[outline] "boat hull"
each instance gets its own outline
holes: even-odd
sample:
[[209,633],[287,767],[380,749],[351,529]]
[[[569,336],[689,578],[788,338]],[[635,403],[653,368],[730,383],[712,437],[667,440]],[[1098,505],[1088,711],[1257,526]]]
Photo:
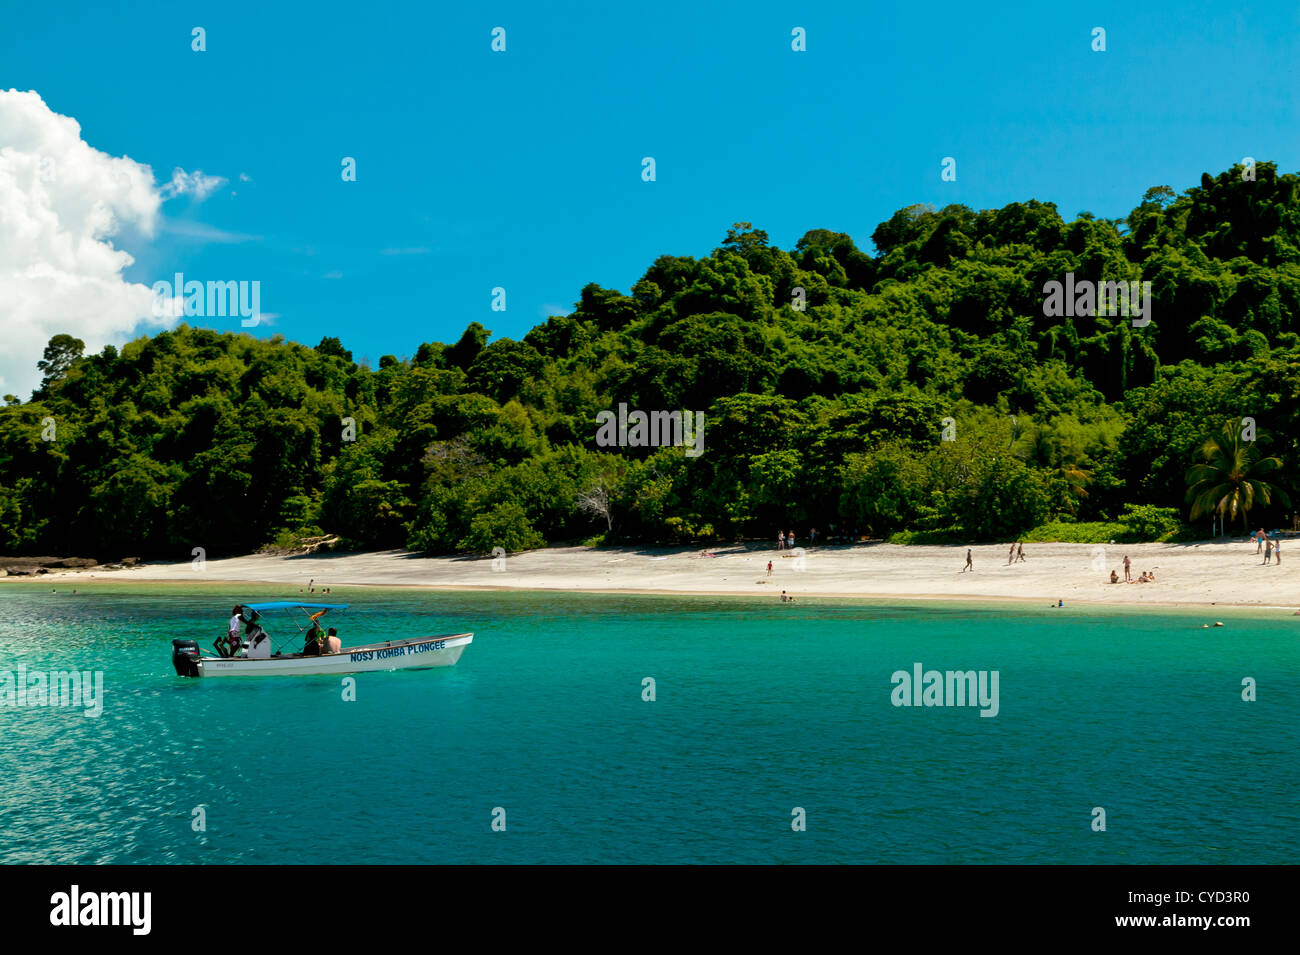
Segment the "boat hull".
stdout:
[[389,642],[353,648],[346,648],[337,653],[314,656],[282,656],[263,659],[201,657],[198,662],[198,676],[207,677],[251,676],[283,676],[317,674],[337,674],[404,669],[421,669],[454,665],[472,641],[472,632]]

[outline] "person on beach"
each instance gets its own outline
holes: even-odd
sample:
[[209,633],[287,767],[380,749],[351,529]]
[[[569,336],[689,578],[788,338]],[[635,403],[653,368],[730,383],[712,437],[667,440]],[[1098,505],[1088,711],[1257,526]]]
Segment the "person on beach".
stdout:
[[1279,538],[1273,542],[1275,562],[1280,565],[1280,538]]
[[1267,536],[1262,526],[1254,535],[1257,541],[1257,548],[1256,555],[1260,554],[1264,545],[1264,542]]
[[1008,559],[1008,566],[1013,562],[1015,557],[1016,547],[1014,541],[1010,546],[1009,554]]
[[1119,582],[1117,571],[1112,570],[1110,576],[1110,583],[1115,584]]
[[773,563],[769,560],[767,567],[767,576],[771,577],[773,569]]
[[1131,562],[1129,557],[1126,554],[1123,558],[1123,565],[1125,576],[1125,582],[1132,582],[1131,571]]
[[1271,538],[1265,538],[1265,546],[1264,559],[1263,563],[1267,565],[1271,563],[1274,546],[1273,542]]
[[777,540],[777,545],[776,549],[779,551],[783,549],[784,541],[784,535],[782,531],[778,531]]
[[1023,547],[1023,542],[1019,542],[1017,548],[1017,562],[1023,562],[1026,560]]
[[968,548],[966,559],[962,572],[970,571],[973,572],[973,564],[972,551]]

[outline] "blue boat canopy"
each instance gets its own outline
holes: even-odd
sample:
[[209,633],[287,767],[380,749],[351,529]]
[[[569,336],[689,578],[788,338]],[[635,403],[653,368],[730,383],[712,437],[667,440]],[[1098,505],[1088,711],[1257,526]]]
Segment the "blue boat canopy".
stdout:
[[276,602],[250,603],[241,604],[245,608],[259,611],[271,609],[289,609],[296,608],[319,609],[347,609],[349,605],[344,605],[317,603],[308,603],[292,601],[274,601]]

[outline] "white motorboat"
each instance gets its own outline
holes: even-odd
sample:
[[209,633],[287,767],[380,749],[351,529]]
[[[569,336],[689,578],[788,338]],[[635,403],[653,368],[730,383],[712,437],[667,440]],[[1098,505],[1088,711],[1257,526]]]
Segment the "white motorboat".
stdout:
[[[195,640],[173,639],[173,665],[178,675],[188,677],[336,674],[403,669],[421,669],[454,665],[474,638],[471,632],[393,640],[343,648],[335,652],[303,652],[304,634],[311,631],[294,620],[291,612],[300,610],[312,627],[327,612],[348,609],[346,605],[277,601],[240,605],[241,617],[254,640],[261,627],[262,614],[269,610],[286,610],[295,633],[279,640],[262,630],[262,636],[277,647],[260,656],[241,640],[233,655],[227,655],[229,647],[222,639],[217,641],[218,655],[204,655]],[[306,639],[306,649],[312,649],[313,639]],[[276,628],[282,634],[289,628]]]

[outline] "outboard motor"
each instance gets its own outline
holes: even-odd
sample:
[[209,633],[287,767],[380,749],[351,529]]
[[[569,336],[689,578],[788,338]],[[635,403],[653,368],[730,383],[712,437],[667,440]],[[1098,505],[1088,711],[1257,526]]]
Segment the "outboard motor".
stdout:
[[178,675],[188,677],[199,677],[201,673],[199,659],[200,653],[197,641],[182,639],[173,639],[173,665]]

